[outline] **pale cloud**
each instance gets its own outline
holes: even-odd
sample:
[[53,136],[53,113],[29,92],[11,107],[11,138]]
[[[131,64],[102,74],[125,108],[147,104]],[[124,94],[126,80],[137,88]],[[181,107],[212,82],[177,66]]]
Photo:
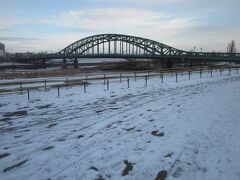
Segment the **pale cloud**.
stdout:
[[187,29],[191,28],[195,28],[199,26],[197,20],[205,17],[175,17],[171,15],[162,12],[130,8],[105,8],[101,9],[87,9],[83,10],[75,11],[64,12],[53,16],[47,19],[41,20],[41,23],[52,24],[56,25],[60,27],[66,27],[74,29],[85,30],[90,32],[105,33],[109,32],[114,33],[123,33],[141,35],[146,35],[149,37],[156,37],[156,35],[161,35],[165,38],[171,37],[176,35]]
[[11,17],[6,17],[8,18],[2,17],[0,23],[0,30],[4,30],[4,31],[9,29],[10,28],[22,23],[23,23],[23,20],[17,19],[19,18]]
[[47,50],[56,52],[62,49],[66,46],[75,41],[90,35],[104,33],[115,33],[126,34],[149,38],[170,45],[175,45],[173,39],[191,29],[198,28],[200,25],[198,21],[206,17],[177,17],[167,13],[133,8],[97,8],[93,9],[85,9],[77,11],[70,11],[52,15],[51,17],[39,20],[34,23],[53,26],[57,26],[59,28],[65,28],[69,29],[69,33],[62,33],[46,34],[40,37],[41,39],[32,40],[27,38],[7,37],[1,39],[6,41],[13,51],[19,49],[22,51],[24,48],[21,49],[17,47],[22,46],[22,42],[26,40],[28,45],[27,50],[38,51],[43,51]]
[[[146,2],[144,3],[164,3],[169,4],[183,2],[187,0],[92,0],[90,1],[98,2],[125,2],[129,3],[130,2],[142,3]],[[90,0],[82,0],[84,1],[88,1]]]
[[36,38],[22,37],[14,37],[10,36],[12,37],[8,37],[4,36],[6,37],[0,37],[0,41],[17,41],[21,42],[34,41],[38,41],[41,39]]

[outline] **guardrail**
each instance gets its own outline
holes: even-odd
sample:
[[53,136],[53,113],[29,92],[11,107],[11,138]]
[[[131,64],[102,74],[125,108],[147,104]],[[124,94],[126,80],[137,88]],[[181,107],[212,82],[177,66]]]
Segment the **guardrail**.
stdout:
[[210,73],[212,78],[213,71],[219,71],[219,74],[222,75],[223,71],[227,69],[230,73],[234,69],[238,75],[239,67],[219,67],[214,67],[210,68],[206,67],[202,68],[203,67],[195,67],[187,69],[183,68],[167,69],[163,69],[143,71],[138,71],[121,73],[99,74],[85,74],[84,76],[80,76],[80,78],[76,77],[71,78],[69,77],[58,79],[49,79],[29,81],[25,80],[26,81],[10,82],[0,82],[0,87],[9,86],[13,86],[13,89],[0,89],[0,94],[18,93],[22,94],[27,92],[29,97],[30,91],[47,91],[54,88],[57,88],[59,94],[59,88],[66,87],[67,89],[72,86],[83,86],[84,90],[85,94],[87,85],[94,84],[99,84],[106,85],[109,90],[109,83],[117,82],[121,83],[125,81],[127,82],[129,86],[130,79],[136,80],[140,78],[145,80],[146,85],[150,77],[159,76],[163,84],[164,80],[164,76],[169,75],[174,75],[177,83],[178,81],[178,77],[181,73],[181,75],[187,74],[189,81],[191,78],[191,73],[199,73],[202,79],[202,73],[206,72]]

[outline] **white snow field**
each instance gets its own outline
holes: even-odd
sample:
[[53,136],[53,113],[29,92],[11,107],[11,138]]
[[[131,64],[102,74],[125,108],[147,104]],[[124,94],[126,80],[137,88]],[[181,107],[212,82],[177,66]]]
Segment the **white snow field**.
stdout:
[[175,76],[164,77],[164,84],[159,77],[151,77],[146,88],[144,78],[138,78],[136,82],[131,78],[129,89],[126,82],[110,82],[110,91],[106,90],[106,85],[94,84],[88,86],[85,95],[82,86],[76,86],[68,89],[60,88],[60,98],[58,98],[56,88],[46,92],[30,92],[30,101],[27,100],[27,94],[9,94],[0,96],[0,180],[75,179],[85,180],[100,179],[124,179],[149,180],[153,179],[214,180],[240,180],[240,76],[233,70],[229,76],[226,70],[221,77],[219,72],[214,72],[212,77],[206,71],[201,79],[198,73],[194,73],[188,81],[188,74],[178,75],[178,83],[175,82]]

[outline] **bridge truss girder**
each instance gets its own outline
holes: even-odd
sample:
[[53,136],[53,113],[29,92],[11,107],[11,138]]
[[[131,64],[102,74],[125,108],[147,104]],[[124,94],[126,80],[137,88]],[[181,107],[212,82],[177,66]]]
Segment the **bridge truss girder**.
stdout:
[[[55,55],[58,56],[60,55],[65,56],[70,56],[74,55],[74,56],[87,54],[95,55],[93,54],[101,55],[99,54],[120,55],[140,55],[163,56],[167,56],[171,55],[176,56],[181,56],[186,55],[187,52],[173,48],[155,41],[144,38],[137,37],[124,35],[114,34],[102,34],[88,37],[75,42],[62,50]],[[100,45],[102,45],[102,49],[100,53]]]

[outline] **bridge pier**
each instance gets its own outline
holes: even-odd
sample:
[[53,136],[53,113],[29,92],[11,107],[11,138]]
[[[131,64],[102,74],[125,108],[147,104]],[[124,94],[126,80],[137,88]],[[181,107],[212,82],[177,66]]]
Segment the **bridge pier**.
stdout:
[[78,61],[76,57],[74,60],[74,68],[78,68]]
[[45,70],[46,66],[46,59],[42,59],[42,66]]
[[67,61],[64,57],[63,62],[63,68],[67,68]]
[[167,68],[173,68],[173,62],[171,60],[167,60],[167,65],[166,63]]

